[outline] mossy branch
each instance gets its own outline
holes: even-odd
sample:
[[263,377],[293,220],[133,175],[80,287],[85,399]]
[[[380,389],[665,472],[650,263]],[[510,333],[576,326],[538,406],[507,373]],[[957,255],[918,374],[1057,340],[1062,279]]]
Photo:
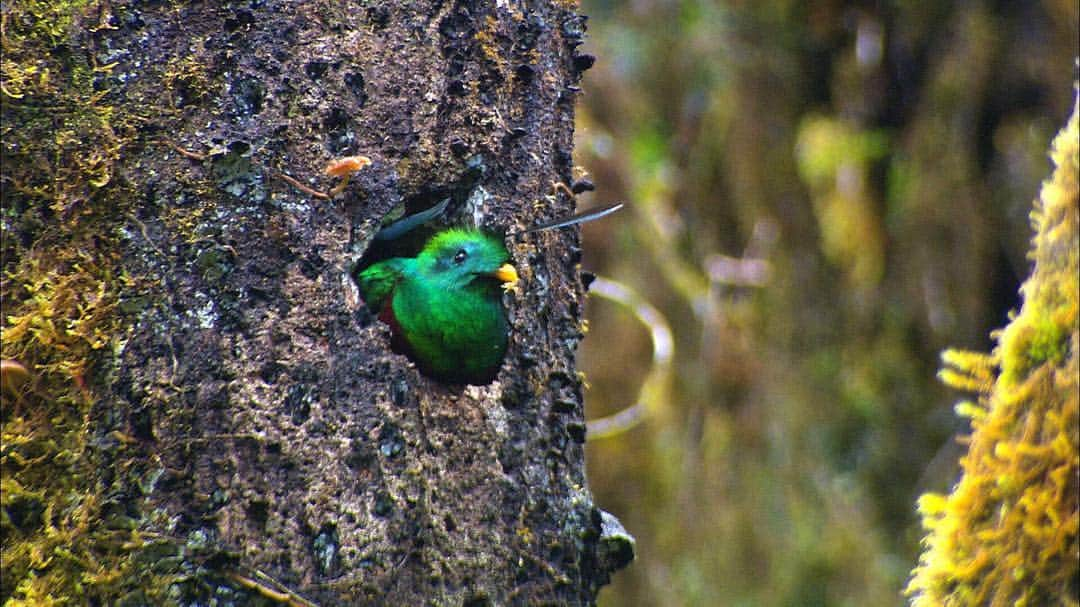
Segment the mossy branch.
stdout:
[[[1077,605],[1080,586],[1080,477],[1080,332],[1078,328],[1080,249],[1078,186],[1080,135],[1077,128],[1080,105],[1075,105],[1072,117],[1053,143],[1051,157],[1057,169],[1043,186],[1031,216],[1036,231],[1031,255],[1035,269],[1022,287],[1023,308],[1005,328],[995,333],[998,345],[990,356],[950,351],[943,357],[950,367],[941,376],[951,386],[979,391],[979,406],[967,405],[956,409],[971,418],[973,430],[967,455],[962,458],[963,476],[948,496],[927,493],[918,500],[927,534],[923,554],[906,591],[915,607],[946,605]],[[997,369],[993,378],[987,368]]]

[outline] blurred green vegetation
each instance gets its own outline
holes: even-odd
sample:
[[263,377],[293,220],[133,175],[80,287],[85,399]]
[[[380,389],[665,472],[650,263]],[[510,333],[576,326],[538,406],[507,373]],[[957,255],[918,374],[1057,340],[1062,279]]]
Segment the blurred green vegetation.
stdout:
[[[991,330],[1004,325],[1028,269],[1031,203],[1050,170],[1048,145],[1071,111],[1080,18],[1075,0],[1023,3],[953,2],[714,2],[639,0],[630,2],[584,2],[582,11],[591,16],[587,51],[599,59],[584,81],[578,112],[577,160],[598,187],[580,198],[582,207],[625,199],[631,210],[585,227],[586,267],[634,289],[666,315],[675,339],[674,377],[643,425],[588,446],[590,484],[600,505],[615,514],[638,539],[638,559],[601,593],[601,605],[898,606],[922,539],[914,504],[924,490],[946,491],[957,478],[957,435],[970,431],[952,407],[963,396],[938,383],[939,353],[948,346],[989,352]],[[590,418],[607,415],[633,402],[649,362],[649,335],[627,312],[594,297],[580,360],[591,386],[586,398]]]

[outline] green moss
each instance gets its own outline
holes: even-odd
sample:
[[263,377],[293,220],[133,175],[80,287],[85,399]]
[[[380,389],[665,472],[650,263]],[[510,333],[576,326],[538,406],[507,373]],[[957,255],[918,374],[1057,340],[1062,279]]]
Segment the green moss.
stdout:
[[[144,123],[147,104],[120,80],[108,77],[113,65],[96,65],[93,52],[70,52],[102,29],[112,29],[109,3],[86,0],[47,2],[21,0],[4,5],[1,15],[3,105],[2,158],[2,260],[0,294],[4,303],[0,349],[3,367],[0,457],[0,563],[0,605],[155,605],[212,599],[250,603],[262,586],[246,586],[207,562],[234,562],[203,543],[166,535],[174,522],[163,512],[143,512],[143,502],[135,496],[149,494],[160,472],[132,438],[116,431],[102,437],[101,423],[91,414],[115,408],[100,401],[112,359],[123,338],[124,316],[146,303],[134,294],[142,278],[130,275],[121,264],[121,238],[130,227],[146,230],[132,214],[138,201],[133,187],[117,177],[120,159],[137,155],[137,129]],[[167,106],[152,108],[157,119],[206,96],[209,78],[199,61],[186,56],[162,67],[159,73]],[[165,218],[168,227],[190,227],[190,239],[197,240],[210,202],[201,203],[192,211],[179,211]],[[204,274],[222,275],[224,260],[219,256],[200,257]],[[204,177],[190,190],[199,193],[216,185]],[[107,467],[114,475],[103,475],[98,468]]]
[[949,495],[925,494],[918,503],[928,534],[924,541],[926,548],[906,590],[915,606],[1077,605],[1077,572],[1080,568],[1080,386],[1080,323],[1078,319],[1080,260],[1080,188],[1077,183],[1080,161],[1079,105],[1075,106],[1071,120],[1055,141],[1052,156],[1057,167],[1051,179],[1044,184],[1032,215],[1036,229],[1033,253],[1035,269],[1023,288],[1024,306],[1008,326],[996,334],[999,344],[991,356],[950,351],[944,361],[953,368],[941,372],[948,384],[980,392],[979,405],[968,403],[957,409],[971,417],[973,430],[968,452],[961,462],[965,474]]
[[94,25],[108,14],[93,2],[19,2],[4,6],[2,37],[3,120],[2,177],[3,267],[0,288],[4,312],[0,354],[26,370],[27,380],[4,392],[0,457],[2,556],[4,567],[0,595],[4,605],[85,604],[93,598],[106,600],[129,566],[123,545],[131,532],[103,528],[93,522],[101,520],[106,500],[93,479],[88,417],[95,402],[94,376],[121,326],[114,309],[129,279],[118,266],[119,250],[116,235],[125,210],[131,206],[131,193],[114,181],[114,168],[131,126],[93,87],[94,75],[110,68],[88,64],[86,54],[68,52],[75,22]]
[[1059,325],[1052,319],[1043,317],[1036,320],[1032,327],[1024,356],[1028,365],[1034,367],[1044,363],[1056,364],[1062,360],[1067,350],[1068,336],[1069,336],[1067,327]]

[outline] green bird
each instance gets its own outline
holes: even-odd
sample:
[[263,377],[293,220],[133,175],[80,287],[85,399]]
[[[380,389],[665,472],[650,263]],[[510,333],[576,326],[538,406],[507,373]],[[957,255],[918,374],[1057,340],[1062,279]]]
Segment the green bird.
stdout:
[[434,235],[415,258],[392,258],[375,263],[358,274],[357,281],[363,300],[392,330],[394,348],[410,357],[425,375],[450,383],[486,384],[494,379],[507,349],[509,326],[502,306],[500,286],[507,288],[516,284],[518,277],[502,239],[474,229],[451,228]]
[[[495,378],[507,348],[509,327],[502,307],[499,287],[509,289],[516,285],[518,276],[501,238],[475,229],[451,228],[442,231],[430,238],[415,258],[396,257],[377,262],[360,271],[356,278],[363,300],[392,330],[394,349],[409,356],[425,375],[450,383],[487,384]],[[450,203],[449,198],[429,209],[397,220],[381,229],[373,238],[377,241],[394,241],[442,215]],[[510,235],[514,237],[542,230],[557,229],[601,218],[622,208],[622,202],[550,221]]]

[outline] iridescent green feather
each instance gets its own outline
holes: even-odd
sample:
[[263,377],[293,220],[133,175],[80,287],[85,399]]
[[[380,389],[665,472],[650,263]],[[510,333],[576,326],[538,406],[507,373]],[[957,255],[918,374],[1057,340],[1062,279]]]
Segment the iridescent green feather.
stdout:
[[495,376],[506,350],[508,327],[501,301],[498,273],[509,257],[502,240],[475,230],[449,229],[434,236],[415,259],[395,258],[374,264],[359,274],[358,283],[366,303],[374,309],[397,331],[396,339],[424,373],[437,379],[454,383],[487,383]]
[[416,260],[409,258],[392,258],[372,265],[359,274],[357,278],[358,285],[366,304],[377,313],[383,309],[389,297],[400,279],[415,266]]

